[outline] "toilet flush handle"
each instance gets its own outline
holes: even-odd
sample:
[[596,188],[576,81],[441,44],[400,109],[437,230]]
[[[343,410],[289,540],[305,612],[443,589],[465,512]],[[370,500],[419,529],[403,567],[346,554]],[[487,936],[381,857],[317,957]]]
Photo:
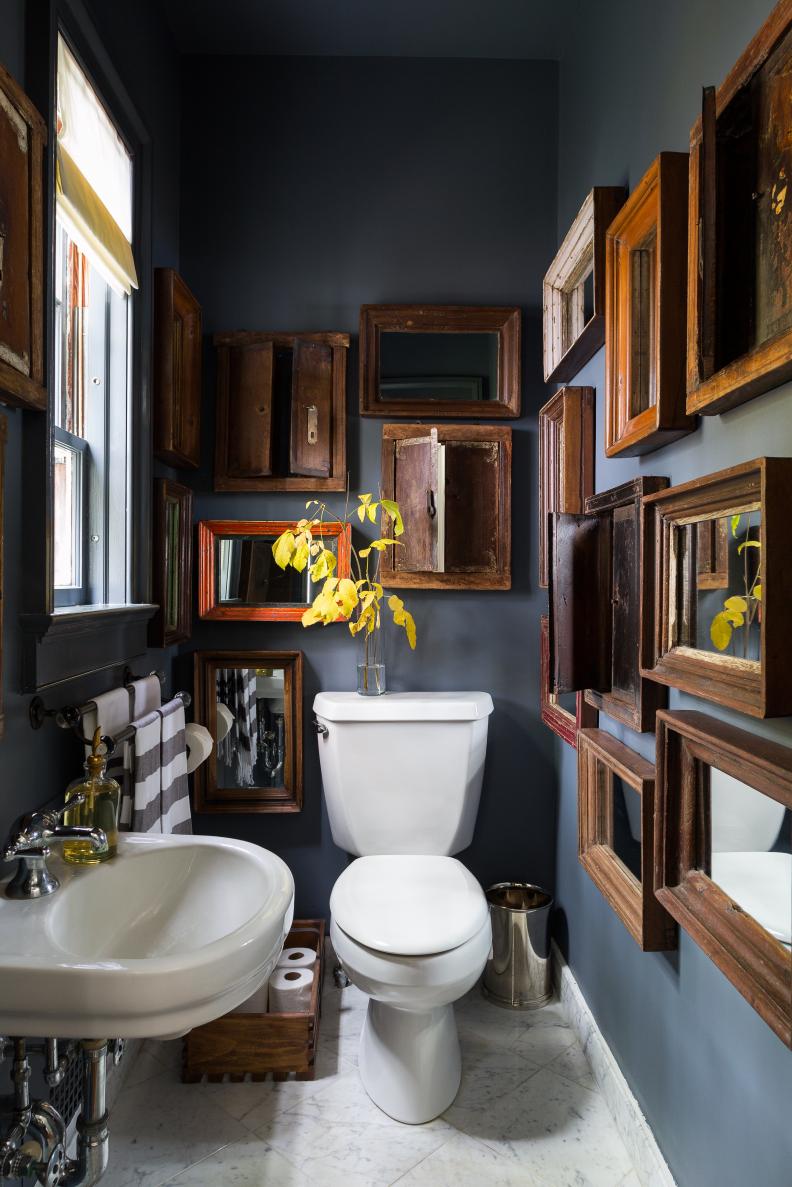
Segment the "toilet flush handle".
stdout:
[[329,728],[315,717],[313,721],[314,728],[317,734],[322,736],[325,741],[329,735]]

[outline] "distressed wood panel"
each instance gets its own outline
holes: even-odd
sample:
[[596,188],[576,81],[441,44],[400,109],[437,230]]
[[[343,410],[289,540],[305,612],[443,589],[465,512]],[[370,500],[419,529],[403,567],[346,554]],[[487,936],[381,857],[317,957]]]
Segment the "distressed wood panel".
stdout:
[[296,340],[293,351],[290,448],[290,469],[293,474],[303,474],[318,477],[329,477],[332,467],[332,411],[333,395],[332,350],[327,344]]

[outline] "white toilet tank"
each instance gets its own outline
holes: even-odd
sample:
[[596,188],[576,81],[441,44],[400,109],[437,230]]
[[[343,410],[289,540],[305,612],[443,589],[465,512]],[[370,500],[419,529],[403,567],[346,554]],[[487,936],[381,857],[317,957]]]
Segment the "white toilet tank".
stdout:
[[453,855],[471,844],[480,797],[492,700],[488,692],[396,693],[367,698],[353,692],[320,692],[314,700],[314,715],[327,732],[318,737],[322,778],[334,842],[352,855],[399,854]]

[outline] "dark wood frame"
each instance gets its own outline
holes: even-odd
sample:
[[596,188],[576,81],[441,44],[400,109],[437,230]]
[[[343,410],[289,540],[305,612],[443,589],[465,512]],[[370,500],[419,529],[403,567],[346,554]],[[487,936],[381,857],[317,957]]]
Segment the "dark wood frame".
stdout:
[[[792,458],[760,458],[644,497],[644,532],[647,539],[654,539],[654,631],[645,635],[640,669],[644,676],[756,717],[784,716],[792,713],[792,683],[789,679],[789,657],[792,653],[792,556],[789,550],[789,508],[792,503]],[[763,595],[759,663],[687,647],[673,646],[671,621],[674,604],[671,587],[675,579],[677,526],[749,510],[759,510],[761,517]],[[684,601],[694,587],[695,573],[679,573],[678,594]]]
[[202,389],[202,313],[200,305],[178,273],[173,268],[157,268],[154,274],[153,390],[154,400],[153,445],[155,457],[178,468],[197,468],[200,464],[200,420]]
[[595,450],[594,389],[590,387],[563,387],[539,410],[539,585],[546,589],[548,582],[548,553],[549,513],[556,512],[579,514],[583,512],[585,500],[594,490]]
[[710,858],[708,767],[716,767],[792,810],[792,750],[696,711],[677,711],[657,714],[657,756],[658,790],[656,805],[655,881],[657,898],[787,1046],[792,1048],[792,962],[789,951],[705,874]]
[[596,727],[598,720],[598,712],[587,703],[582,692],[576,692],[576,712],[575,717],[560,705],[556,695],[550,690],[549,643],[549,624],[547,614],[540,617],[540,714],[542,722],[564,741],[573,747],[577,747],[577,737],[580,729],[586,727]]
[[[199,618],[226,621],[250,621],[299,622],[309,603],[297,606],[225,606],[216,604],[215,546],[217,538],[236,536],[278,536],[284,531],[295,528],[295,521],[202,520],[198,524],[198,547],[199,569],[198,608]],[[351,543],[351,525],[329,522],[312,528],[313,536],[337,539],[337,566],[333,575],[342,578],[350,577]]]
[[[546,383],[569,382],[605,343],[605,231],[627,197],[627,189],[622,186],[610,187],[595,187],[589,192],[545,275],[543,283],[543,341],[544,379]],[[585,321],[583,284],[592,275],[593,307],[591,316]]]
[[[688,169],[687,153],[660,153],[609,226],[606,235],[606,314],[605,431],[607,456],[644,454],[663,446],[695,430],[697,421],[686,413],[684,368],[685,310],[680,294],[685,282],[687,241],[686,234]],[[648,348],[648,368],[655,401],[642,411],[632,414],[632,364],[633,312],[636,298],[632,264],[635,253],[653,233],[655,237],[654,263],[645,295],[651,306],[651,336]]]
[[[501,307],[397,305],[362,305],[360,313],[359,370],[360,415],[392,418],[405,417],[427,417],[433,420],[443,419],[518,418],[521,410],[520,368],[521,364],[521,310],[517,307]],[[381,400],[379,390],[380,335],[382,331],[403,332],[450,333],[498,332],[498,398],[484,403],[473,401]]]
[[7,429],[7,417],[0,415],[0,740],[4,736],[5,722],[5,705],[3,691],[3,662],[4,658],[3,635],[5,592],[5,560],[4,556],[5,546],[5,484]]
[[44,362],[44,298],[45,284],[44,261],[44,148],[47,142],[47,128],[44,119],[20,86],[4,68],[0,65],[0,87],[4,100],[15,112],[24,125],[27,138],[27,210],[28,230],[25,304],[28,312],[30,337],[27,367],[0,359],[0,401],[11,406],[45,411],[47,404],[47,392]]
[[[191,489],[169,479],[156,479],[154,485],[154,526],[152,550],[153,596],[159,608],[149,626],[149,642],[151,646],[166,647],[189,639],[192,632],[192,606],[193,592],[192,569],[192,546],[193,534],[192,513],[193,493]],[[168,629],[165,612],[170,565],[175,565],[178,572],[179,594],[178,620],[175,629]],[[167,516],[167,505],[169,501],[178,503],[180,511],[178,549],[176,558],[168,557]]]
[[792,327],[763,342],[715,371],[715,324],[718,306],[717,258],[719,251],[717,206],[719,202],[716,157],[717,125],[719,118],[765,63],[778,43],[792,29],[792,0],[780,0],[717,90],[706,88],[702,116],[695,121],[690,133],[687,306],[687,408],[690,413],[717,414],[756,397],[792,378]]
[[[382,583],[393,588],[474,589],[511,589],[511,481],[512,429],[506,426],[427,424],[384,424],[382,431],[381,478],[382,498],[393,499],[395,488],[395,449],[397,441],[436,433],[438,443],[476,441],[497,446],[499,462],[498,489],[498,504],[494,511],[498,519],[498,554],[494,570],[446,573],[397,571],[393,569],[391,552],[388,548],[382,554],[380,573]],[[391,534],[391,524],[383,522],[381,529],[383,537]]]
[[[599,729],[582,729],[578,736],[578,856],[582,866],[643,951],[670,950],[677,946],[676,927],[671,917],[654,896],[654,866],[656,817],[655,766],[608,733]],[[641,798],[641,880],[637,879],[613,850],[613,779],[614,775],[636,790]]]
[[303,808],[303,708],[302,704],[303,656],[302,651],[195,651],[194,656],[194,719],[207,727],[213,738],[217,738],[215,670],[220,667],[279,668],[284,669],[284,695],[286,751],[283,788],[220,789],[216,782],[216,756],[214,748],[209,760],[198,767],[194,774],[194,806],[197,813],[297,813]]
[[[328,332],[238,332],[215,333],[213,340],[217,355],[216,433],[214,487],[215,491],[304,491],[311,492],[344,491],[347,485],[346,440],[346,371],[350,336],[344,333]],[[271,343],[274,349],[293,349],[296,341],[329,346],[332,350],[332,453],[331,474],[327,477],[313,477],[305,475],[274,475],[251,478],[234,476],[228,472],[229,349]]]

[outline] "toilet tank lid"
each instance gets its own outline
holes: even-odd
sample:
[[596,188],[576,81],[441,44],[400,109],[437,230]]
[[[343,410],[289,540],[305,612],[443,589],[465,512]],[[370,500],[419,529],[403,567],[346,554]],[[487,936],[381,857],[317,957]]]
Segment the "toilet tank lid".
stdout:
[[315,714],[329,721],[459,721],[485,718],[493,712],[493,703],[490,694],[485,692],[401,692],[369,697],[352,692],[321,692],[316,695],[313,705]]

